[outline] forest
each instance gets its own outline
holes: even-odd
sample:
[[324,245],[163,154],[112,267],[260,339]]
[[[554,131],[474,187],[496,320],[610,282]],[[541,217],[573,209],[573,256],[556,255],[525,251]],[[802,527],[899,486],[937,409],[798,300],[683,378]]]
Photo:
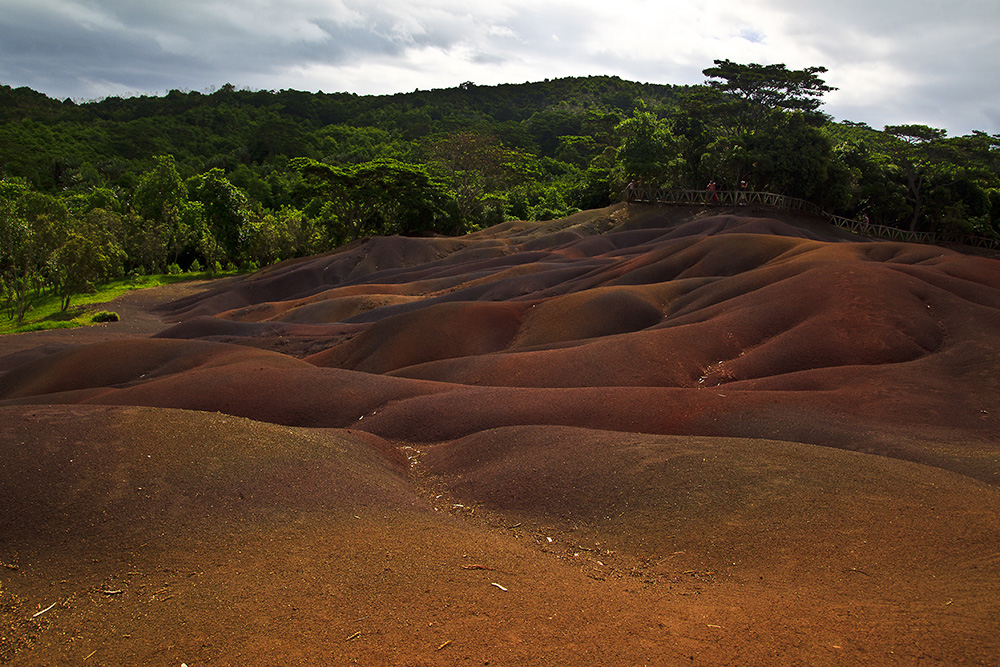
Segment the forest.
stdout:
[[620,201],[629,182],[657,188],[702,189],[713,179],[723,191],[741,186],[808,200],[831,213],[912,230],[1000,237],[1000,136],[979,132],[957,137],[924,125],[896,125],[878,129],[850,121],[837,122],[821,111],[825,67],[800,69],[717,60],[697,86],[653,85],[600,75],[494,86],[466,82],[455,88],[376,96],[318,92],[241,90],[228,84],[209,92],[171,90],[166,95],[81,101],[51,99],[31,89],[0,85],[0,297],[6,317],[20,322],[40,294],[57,294],[68,309],[74,296],[112,279],[150,274],[255,269],[284,259],[320,253],[370,235],[458,235],[512,219],[547,220]]

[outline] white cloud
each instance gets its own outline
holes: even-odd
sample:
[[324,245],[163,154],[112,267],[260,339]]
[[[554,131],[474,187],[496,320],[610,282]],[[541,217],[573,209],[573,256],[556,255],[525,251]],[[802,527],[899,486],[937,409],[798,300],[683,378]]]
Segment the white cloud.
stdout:
[[719,57],[741,62],[784,63],[793,68],[828,66],[826,80],[841,89],[828,95],[825,110],[836,117],[872,123],[921,122],[963,133],[975,128],[1000,133],[1000,94],[995,83],[1000,61],[1000,4],[994,0],[837,0],[705,0],[699,3],[677,0],[493,0],[484,4],[460,0],[255,0],[175,0],[169,3],[141,0],[4,0],[0,20],[0,82],[31,87],[56,97],[90,97],[108,92],[163,92],[170,88],[201,89],[227,82],[250,87],[384,93],[453,86],[468,79],[482,84],[515,83],[572,75],[611,74],[638,81],[690,84],[704,81],[701,71]]
[[1000,64],[1000,37],[995,27],[1000,25],[1000,4],[989,0],[955,0],[949,3],[926,0],[912,2],[856,0],[820,3],[797,0],[748,0],[752,4],[777,13],[782,24],[781,34],[790,48],[813,59],[812,63],[828,66],[827,82],[840,89],[828,95],[825,110],[836,117],[867,122],[873,126],[910,122],[949,128],[955,134],[981,129],[997,133],[1000,129],[995,120],[1000,113],[1000,94],[992,84]]

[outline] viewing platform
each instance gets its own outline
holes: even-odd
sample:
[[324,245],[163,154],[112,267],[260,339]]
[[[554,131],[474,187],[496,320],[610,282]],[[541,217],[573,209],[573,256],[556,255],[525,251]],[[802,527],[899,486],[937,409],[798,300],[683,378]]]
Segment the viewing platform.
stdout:
[[680,206],[700,205],[705,206],[732,207],[744,206],[769,208],[792,212],[800,212],[823,217],[833,225],[859,235],[886,240],[930,244],[958,244],[1000,251],[1000,239],[964,234],[943,234],[914,231],[901,228],[875,224],[867,220],[852,219],[831,214],[815,204],[805,200],[774,193],[742,190],[714,190],[658,189],[637,187],[624,193],[626,201],[641,203],[655,203]]

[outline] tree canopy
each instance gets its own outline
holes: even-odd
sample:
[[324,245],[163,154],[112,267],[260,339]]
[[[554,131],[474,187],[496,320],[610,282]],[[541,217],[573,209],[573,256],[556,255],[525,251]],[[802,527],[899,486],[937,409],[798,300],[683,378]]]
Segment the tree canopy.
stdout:
[[545,220],[616,202],[633,179],[647,186],[700,188],[713,179],[721,190],[747,186],[803,198],[842,216],[866,215],[879,224],[913,229],[995,235],[1000,234],[1000,137],[980,132],[952,139],[941,130],[919,125],[891,125],[880,131],[858,123],[835,123],[821,112],[825,69],[715,61],[701,86],[639,84],[608,76],[566,78],[534,83],[484,86],[469,82],[455,88],[376,96],[333,93],[240,90],[228,84],[209,92],[172,91],[161,97],[108,98],[89,102],[55,101],[27,88],[0,87],[0,302],[11,317],[21,317],[42,290],[61,294],[68,308],[72,295],[99,281],[124,274],[256,266],[327,249],[362,236],[378,234],[458,234],[512,219]]
[[837,89],[827,85],[818,75],[828,71],[822,66],[809,67],[802,70],[790,70],[783,64],[764,65],[756,64],[739,64],[728,60],[714,60],[715,66],[702,70],[710,87],[724,94],[733,96],[752,105],[772,109],[815,111],[820,107],[823,94]]

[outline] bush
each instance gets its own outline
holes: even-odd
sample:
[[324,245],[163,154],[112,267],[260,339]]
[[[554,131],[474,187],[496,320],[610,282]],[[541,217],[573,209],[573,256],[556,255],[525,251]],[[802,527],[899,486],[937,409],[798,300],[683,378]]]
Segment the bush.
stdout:
[[201,264],[198,259],[194,259],[191,263],[189,269],[190,273],[199,273],[203,270]]
[[172,263],[167,266],[167,274],[172,275],[178,275],[182,273],[180,266],[176,263]]
[[115,322],[120,321],[120,316],[116,312],[110,311],[100,311],[91,316],[91,322],[97,323],[110,322]]

